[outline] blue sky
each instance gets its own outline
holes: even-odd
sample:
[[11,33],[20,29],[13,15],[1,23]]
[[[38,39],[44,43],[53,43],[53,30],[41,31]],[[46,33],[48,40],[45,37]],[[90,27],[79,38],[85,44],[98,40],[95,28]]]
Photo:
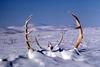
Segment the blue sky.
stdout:
[[32,23],[36,25],[66,25],[70,26],[74,24],[73,19],[69,13],[72,11],[74,11],[77,15],[79,18],[81,22],[82,26],[86,27],[89,26],[100,26],[100,0],[0,0],[0,27],[15,26],[23,26],[24,24],[25,18],[30,15],[32,14],[33,15],[32,18]]

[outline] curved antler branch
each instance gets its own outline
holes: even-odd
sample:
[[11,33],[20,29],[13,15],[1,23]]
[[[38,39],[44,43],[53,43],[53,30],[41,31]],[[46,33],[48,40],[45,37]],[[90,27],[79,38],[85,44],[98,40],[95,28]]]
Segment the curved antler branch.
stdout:
[[76,17],[73,13],[72,15],[74,18],[75,19],[76,29],[78,29],[78,35],[76,40],[74,44],[74,48],[78,48],[79,44],[80,44],[83,37],[83,32],[79,19],[77,17],[77,15]]
[[55,47],[59,46],[63,40],[64,32],[61,32],[61,38],[59,40],[58,44],[53,47]]
[[24,33],[25,37],[25,41],[27,49],[32,49],[29,42],[28,35],[29,35],[28,28],[28,24],[31,19],[31,16],[30,16],[26,19],[25,24],[25,32]]
[[43,50],[47,50],[41,46],[38,41],[37,37],[35,35],[35,40],[37,44],[39,47],[40,48]]

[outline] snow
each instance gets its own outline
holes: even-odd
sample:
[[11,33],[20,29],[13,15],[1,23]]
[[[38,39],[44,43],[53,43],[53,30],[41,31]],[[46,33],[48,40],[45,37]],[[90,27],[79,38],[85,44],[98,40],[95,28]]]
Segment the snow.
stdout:
[[[37,54],[37,52],[35,58],[42,58],[41,62],[43,62],[39,64],[37,63],[41,61],[40,60],[36,60],[37,62],[36,61],[35,63],[35,59],[29,59],[27,54],[28,52],[25,46],[24,35],[23,31],[23,27],[15,28],[13,25],[12,27],[4,28],[0,28],[0,67],[100,67],[100,35],[100,27],[91,27],[83,28],[84,36],[82,41],[78,49],[79,53],[79,55],[75,52],[73,48],[73,44],[76,38],[77,34],[78,34],[76,29],[71,28],[67,28],[63,27],[61,29],[53,26],[39,27],[34,28],[33,31],[35,28],[35,31],[30,34],[30,40],[33,40],[34,42],[34,36],[38,36],[37,37],[41,46],[45,48],[49,47],[48,46],[48,41],[51,41],[53,45],[56,45],[58,42],[59,38],[59,34],[61,31],[65,31],[64,38],[60,46],[60,47],[64,49],[64,51],[62,52],[64,57],[63,58],[65,59],[62,59],[62,55],[58,52],[58,56],[54,57],[50,57],[45,55]],[[31,45],[32,47],[36,49],[41,49],[36,45],[37,44],[32,42]],[[3,59],[8,59],[4,61]],[[13,34],[11,33],[12,31],[13,33]],[[65,55],[66,53],[66,56],[64,56]],[[54,29],[55,28],[57,29]],[[22,32],[19,32],[20,31]]]

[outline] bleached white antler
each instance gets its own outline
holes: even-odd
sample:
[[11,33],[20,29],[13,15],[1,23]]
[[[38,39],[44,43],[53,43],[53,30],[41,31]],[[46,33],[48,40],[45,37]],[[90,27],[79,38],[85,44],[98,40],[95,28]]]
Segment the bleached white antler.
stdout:
[[83,37],[83,31],[79,20],[77,16],[73,14],[71,15],[74,17],[76,26],[76,29],[78,29],[78,35],[76,40],[74,44],[74,48],[78,48],[78,47],[80,44]]

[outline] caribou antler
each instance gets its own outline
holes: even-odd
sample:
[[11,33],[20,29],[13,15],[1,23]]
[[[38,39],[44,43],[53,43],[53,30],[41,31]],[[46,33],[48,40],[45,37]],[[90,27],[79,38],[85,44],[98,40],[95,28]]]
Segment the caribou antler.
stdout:
[[58,44],[53,47],[55,47],[59,46],[63,40],[64,32],[61,32],[61,38],[58,43]]
[[[48,49],[43,48],[40,44],[37,38],[38,37],[35,37],[35,41],[39,47],[40,48],[45,51],[48,51]],[[48,47],[51,51],[53,48],[52,44],[49,40],[48,42]]]
[[25,33],[24,31],[25,36],[25,40],[26,46],[28,50],[30,49],[34,50],[35,49],[31,48],[30,44],[29,41],[30,43],[28,36],[30,32],[28,30],[28,24],[31,19],[31,16],[30,16],[26,19],[25,24]]
[[48,42],[48,46],[49,50],[53,50],[53,46],[51,42],[49,40]]
[[53,50],[54,47],[59,47],[59,46],[61,43],[63,39],[64,32],[62,32],[61,37],[58,42],[59,43],[53,46],[51,42],[49,40],[48,42],[48,46],[50,50]]
[[79,44],[80,44],[83,37],[83,31],[79,20],[76,15],[72,14],[73,18],[74,16],[76,27],[77,25],[76,29],[78,29],[78,33],[79,32],[76,40],[74,44],[74,48],[78,48]]
[[[53,50],[54,47],[58,47],[61,43],[63,39],[64,32],[62,32],[61,38],[58,43],[57,45],[53,46],[51,42],[49,40],[48,43],[48,48],[51,50]],[[35,41],[39,47],[40,48],[43,50],[47,51],[48,49],[43,48],[39,43],[38,39],[36,38],[38,37],[35,37]]]
[[35,35],[35,41],[39,47],[40,48],[43,50],[47,50],[41,46],[38,41],[37,37]]

